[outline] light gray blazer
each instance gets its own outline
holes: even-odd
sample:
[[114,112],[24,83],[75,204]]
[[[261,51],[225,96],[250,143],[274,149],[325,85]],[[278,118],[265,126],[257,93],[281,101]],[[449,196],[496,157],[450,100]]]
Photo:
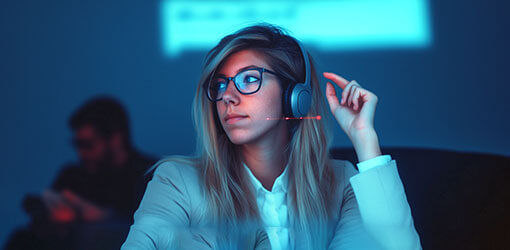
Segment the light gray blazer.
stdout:
[[[351,162],[343,160],[333,160],[335,174],[339,181],[337,200],[332,203],[334,211],[338,211],[328,225],[329,249],[421,249],[419,237],[415,229],[409,205],[397,169],[395,160],[359,173]],[[218,249],[217,232],[210,226],[211,218],[205,194],[201,192],[198,170],[194,167],[177,163],[163,162],[155,171],[153,179],[149,182],[143,198],[134,216],[134,222],[121,249]],[[250,234],[240,240],[243,249],[271,249],[270,243],[264,230],[261,228],[255,232]],[[293,228],[293,209],[289,209],[289,235],[292,249],[303,249],[305,236]]]

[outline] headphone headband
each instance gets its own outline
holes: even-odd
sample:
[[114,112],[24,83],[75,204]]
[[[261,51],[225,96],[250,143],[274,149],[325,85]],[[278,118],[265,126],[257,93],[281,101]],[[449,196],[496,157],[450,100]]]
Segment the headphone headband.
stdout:
[[302,54],[305,66],[305,82],[303,83],[296,83],[299,84],[304,84],[310,86],[310,64],[308,56],[306,51],[304,47],[301,43],[300,41],[295,38],[293,38],[298,45]]

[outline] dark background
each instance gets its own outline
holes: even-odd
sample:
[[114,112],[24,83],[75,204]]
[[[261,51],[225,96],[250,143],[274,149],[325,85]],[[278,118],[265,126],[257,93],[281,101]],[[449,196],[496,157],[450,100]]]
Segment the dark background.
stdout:
[[[29,218],[21,211],[21,198],[28,193],[38,193],[47,188],[63,163],[76,160],[76,155],[69,142],[72,134],[66,124],[68,116],[86,100],[98,94],[111,94],[122,101],[130,113],[134,144],[141,150],[159,157],[172,154],[190,154],[194,147],[194,133],[191,120],[191,103],[206,51],[186,52],[176,59],[170,59],[162,54],[158,1],[101,1],[97,0],[81,1],[58,0],[48,1],[13,0],[0,2],[0,26],[1,138],[0,149],[2,162],[0,187],[1,207],[0,245],[13,229],[27,222]],[[319,70],[335,72],[350,80],[355,79],[364,87],[379,96],[375,124],[381,145],[443,149],[470,152],[485,152],[510,156],[510,120],[508,110],[510,102],[507,59],[509,55],[508,40],[509,23],[508,6],[495,1],[466,0],[462,1],[429,1],[432,43],[428,48],[357,51],[326,53],[309,48],[320,64]],[[348,147],[352,143],[330,116],[328,121],[335,130],[334,145]]]

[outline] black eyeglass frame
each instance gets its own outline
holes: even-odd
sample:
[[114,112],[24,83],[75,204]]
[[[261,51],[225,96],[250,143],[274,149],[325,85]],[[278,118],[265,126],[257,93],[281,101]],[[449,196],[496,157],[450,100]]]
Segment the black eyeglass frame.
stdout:
[[[281,75],[275,72],[265,68],[261,67],[250,67],[252,68],[247,68],[239,72],[234,76],[233,77],[219,76],[215,77],[214,75],[210,78],[208,82],[204,83],[203,87],[207,97],[211,102],[221,101],[223,97],[220,98],[214,101],[210,95],[209,87],[213,79],[220,78],[224,79],[228,82],[226,88],[228,88],[228,84],[230,84],[230,81],[233,81],[236,88],[238,92],[244,95],[248,95],[253,94],[259,91],[261,87],[263,80],[263,73],[266,72],[270,73],[278,77],[281,77]],[[249,70],[255,70],[259,71],[260,75],[260,83],[257,88],[257,89],[251,92],[246,93],[241,91],[238,85],[234,80],[238,75],[243,73]]]

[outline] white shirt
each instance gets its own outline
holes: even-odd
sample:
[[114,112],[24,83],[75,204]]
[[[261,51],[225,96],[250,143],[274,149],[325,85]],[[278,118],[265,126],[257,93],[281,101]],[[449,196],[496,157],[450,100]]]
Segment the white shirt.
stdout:
[[[280,176],[276,178],[271,191],[268,191],[252,173],[250,169],[243,162],[243,164],[249,175],[250,179],[256,190],[256,197],[261,217],[265,226],[272,249],[279,250],[289,249],[290,244],[289,239],[289,225],[287,200],[286,198],[288,182],[287,165]],[[373,158],[356,164],[360,172],[362,172],[377,166],[384,165],[391,161],[391,155],[381,155]]]

